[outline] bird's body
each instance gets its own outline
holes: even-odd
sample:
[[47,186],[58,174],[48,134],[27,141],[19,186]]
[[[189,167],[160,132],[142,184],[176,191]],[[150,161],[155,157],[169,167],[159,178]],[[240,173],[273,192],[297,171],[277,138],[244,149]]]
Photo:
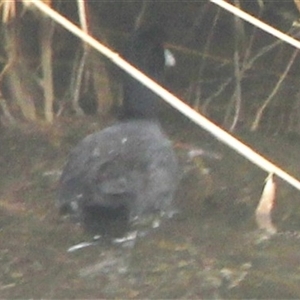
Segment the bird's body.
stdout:
[[[98,132],[92,134],[83,139],[72,151],[62,174],[59,185],[58,201],[61,211],[70,213],[74,219],[80,222],[89,230],[106,232],[104,228],[111,220],[121,220],[126,223],[153,212],[164,212],[170,210],[172,201],[178,181],[178,169],[176,156],[172,148],[172,144],[163,132],[158,121],[154,119],[152,108],[153,93],[130,79],[124,86],[124,94],[126,94],[125,113],[126,118],[119,122]],[[128,92],[129,85],[132,89]]]

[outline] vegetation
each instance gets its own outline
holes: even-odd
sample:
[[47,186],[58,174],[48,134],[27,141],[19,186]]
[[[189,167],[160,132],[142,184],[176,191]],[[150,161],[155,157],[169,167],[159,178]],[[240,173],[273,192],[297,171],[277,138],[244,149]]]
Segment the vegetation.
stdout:
[[[95,58],[94,52],[82,45],[70,34],[60,28],[40,12],[24,5],[19,2],[9,1],[1,1],[2,15],[1,34],[4,41],[1,58],[1,98],[2,122],[6,125],[19,123],[23,121],[37,123],[51,123],[61,115],[69,115],[71,111],[78,115],[83,115],[84,111],[79,104],[80,96],[91,97],[95,95],[101,95],[101,99],[97,99],[96,110],[100,113],[106,113],[111,104],[110,86],[105,63],[99,57]],[[76,12],[76,4],[51,3],[59,10],[68,14],[69,18],[75,22],[79,21]],[[88,109],[94,110],[94,107]]]
[[[104,2],[69,2],[49,0],[45,2],[77,24],[84,30],[120,51],[124,32],[131,30],[135,23],[162,20],[168,15],[168,21],[164,22],[170,35],[171,46],[179,58],[178,71],[174,71],[173,82],[169,84],[171,89],[188,101],[190,105],[218,123],[233,131],[238,128],[242,128],[254,131],[259,129],[273,133],[300,133],[299,119],[300,115],[298,60],[298,51],[225,12],[208,1],[192,2],[181,4],[158,3],[154,1],[129,2],[121,2],[117,5]],[[16,1],[0,0],[1,15],[0,34],[4,42],[0,47],[0,92],[1,124],[7,126],[24,123],[51,124],[63,116],[94,114],[104,116],[119,104],[119,90],[116,78],[118,73],[103,57],[91,49],[32,6]],[[233,0],[235,5],[295,37],[300,33],[297,24],[299,1],[253,1]],[[190,23],[179,19],[178,14]],[[177,29],[171,23],[178,24]],[[187,31],[186,38],[182,38]]]

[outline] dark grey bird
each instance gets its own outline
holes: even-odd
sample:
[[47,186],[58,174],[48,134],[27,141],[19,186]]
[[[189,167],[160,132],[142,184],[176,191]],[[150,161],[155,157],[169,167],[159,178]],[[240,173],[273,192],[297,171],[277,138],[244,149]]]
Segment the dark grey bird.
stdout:
[[[164,133],[157,118],[157,96],[147,88],[132,78],[124,75],[124,88],[123,111],[121,120],[115,124],[100,131],[92,134],[83,139],[71,152],[59,182],[58,203],[61,212],[70,214],[73,218],[91,232],[103,235],[109,235],[118,229],[125,231],[132,221],[157,212],[164,213],[172,210],[172,202],[178,182],[178,166],[177,159],[172,147],[172,143]],[[131,63],[158,82],[162,80],[166,61],[164,45],[165,34],[159,27],[154,26],[139,29],[133,33],[128,42],[124,56]]]

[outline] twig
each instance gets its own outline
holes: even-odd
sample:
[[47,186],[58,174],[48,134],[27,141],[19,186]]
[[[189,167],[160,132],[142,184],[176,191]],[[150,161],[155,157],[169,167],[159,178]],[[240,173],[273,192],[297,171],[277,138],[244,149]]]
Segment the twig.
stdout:
[[[234,132],[233,131],[238,121],[239,116],[240,114],[242,98],[242,93],[241,84],[243,73],[241,70],[240,63],[240,59],[242,50],[241,45],[242,45],[240,41],[240,34],[243,34],[244,29],[239,18],[235,16],[234,20],[235,22],[235,41],[234,62],[234,67],[235,83],[236,81],[235,88],[233,98],[235,102],[235,106],[234,117],[231,125],[229,129],[230,132]],[[235,0],[236,5],[239,5],[239,1]],[[229,106],[229,110],[230,112],[230,108]]]
[[269,96],[263,104],[258,110],[254,121],[251,127],[251,131],[253,131],[257,130],[258,127],[263,114],[266,108],[270,103],[275,95],[278,91],[282,83],[286,77],[295,59],[299,51],[299,49],[295,49],[293,53],[291,58],[283,73],[275,86],[273,90]]
[[43,80],[44,102],[44,110],[45,118],[47,122],[52,123],[54,118],[53,107],[54,100],[53,81],[53,68],[52,57],[53,55],[52,42],[54,30],[54,22],[50,19],[41,19],[41,33],[40,37],[41,43],[41,60],[43,75]]
[[282,40],[299,49],[300,49],[300,41],[296,40],[290,36],[284,33],[265,23],[261,21],[247,13],[243,11],[223,0],[209,0],[212,2],[222,7],[228,11],[250,23],[256,26],[274,36]]
[[[83,51],[82,55],[79,55],[79,59],[78,66],[75,73],[76,74],[74,82],[72,84],[74,88],[74,93],[72,99],[72,107],[77,115],[80,116],[84,115],[84,113],[82,109],[79,104],[80,89],[81,87],[82,79],[86,60],[88,52],[88,49],[86,44],[84,42],[83,47]],[[78,11],[80,22],[81,27],[84,32],[88,33],[87,17],[86,12],[85,5],[85,1],[79,0],[77,0]]]
[[205,102],[202,107],[202,112],[205,114],[207,114],[207,110],[209,105],[212,100],[220,95],[233,80],[233,77],[229,77],[219,86],[215,93],[211,95],[207,98],[206,97]]
[[241,83],[242,78],[241,73],[239,62],[240,62],[238,49],[236,49],[234,55],[234,69],[236,85],[235,90],[233,97],[235,101],[235,111],[233,121],[230,127],[229,131],[232,132],[237,124],[241,109],[242,96]]
[[151,3],[151,1],[147,0],[143,0],[142,2],[142,6],[140,11],[135,22],[135,24],[134,28],[137,29],[140,27],[143,22],[148,8]]
[[[203,53],[205,56],[208,52],[209,54],[209,49],[212,41],[214,28],[216,27],[220,14],[220,9],[218,9],[216,14],[213,20],[212,25],[209,32],[203,52]],[[198,78],[202,78],[203,76],[203,72],[205,68],[207,60],[203,59],[202,60],[198,74]],[[199,92],[197,94],[196,101],[192,104],[195,109],[198,109],[200,105],[201,91],[201,89],[198,89]]]

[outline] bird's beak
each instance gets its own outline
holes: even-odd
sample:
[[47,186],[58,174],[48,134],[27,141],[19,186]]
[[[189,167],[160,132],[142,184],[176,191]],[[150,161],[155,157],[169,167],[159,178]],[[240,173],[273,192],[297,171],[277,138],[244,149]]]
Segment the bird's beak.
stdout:
[[164,52],[165,62],[165,66],[168,67],[174,67],[176,65],[176,61],[175,57],[171,51],[169,49],[165,49]]

